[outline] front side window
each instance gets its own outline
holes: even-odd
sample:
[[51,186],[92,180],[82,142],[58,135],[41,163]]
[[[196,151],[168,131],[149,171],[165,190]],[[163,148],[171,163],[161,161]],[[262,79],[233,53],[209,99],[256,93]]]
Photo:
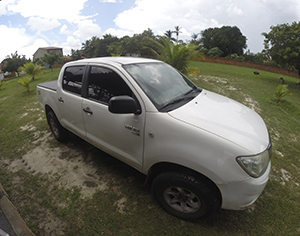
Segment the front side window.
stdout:
[[80,95],[81,95],[82,86],[82,82],[84,70],[84,66],[70,66],[72,67],[67,67],[64,72],[62,85],[64,90],[66,91]]
[[107,104],[112,97],[117,96],[124,95],[133,96],[132,92],[128,86],[122,78],[114,71],[110,69],[102,67],[96,66],[91,66],[88,79],[88,98],[92,100],[98,101],[102,103]]

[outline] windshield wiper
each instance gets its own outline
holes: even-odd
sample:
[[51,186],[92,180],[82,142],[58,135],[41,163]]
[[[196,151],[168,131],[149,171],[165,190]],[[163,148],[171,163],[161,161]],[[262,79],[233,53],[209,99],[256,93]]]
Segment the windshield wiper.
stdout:
[[201,92],[202,90],[202,89],[195,87],[193,88],[184,94],[185,96],[191,94],[195,93],[196,92]]
[[188,102],[197,96],[202,90],[202,89],[195,87],[179,97],[172,100],[165,104],[161,107],[160,106],[159,111],[170,111],[172,107],[173,108],[176,108]]
[[182,97],[172,100],[166,104],[164,105],[159,109],[160,111],[166,109],[166,108],[176,104],[180,102],[185,100],[185,97]]

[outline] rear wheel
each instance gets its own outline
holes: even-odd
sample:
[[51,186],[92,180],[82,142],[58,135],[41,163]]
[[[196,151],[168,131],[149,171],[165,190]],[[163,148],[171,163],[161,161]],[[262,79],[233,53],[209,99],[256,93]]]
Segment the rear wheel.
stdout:
[[46,114],[48,124],[52,133],[57,140],[61,142],[65,142],[67,140],[68,132],[65,128],[62,127],[53,111],[49,110]]
[[183,173],[163,173],[156,177],[153,182],[152,187],[152,192],[154,197],[164,210],[170,214],[182,219],[191,221],[203,218],[206,218],[210,216],[220,209],[221,201],[219,195],[211,185],[205,181],[196,178],[191,175]]

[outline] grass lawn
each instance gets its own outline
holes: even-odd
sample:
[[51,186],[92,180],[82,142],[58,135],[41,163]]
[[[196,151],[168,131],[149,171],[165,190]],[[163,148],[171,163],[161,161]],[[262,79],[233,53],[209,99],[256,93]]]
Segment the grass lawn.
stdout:
[[[273,145],[272,170],[268,184],[262,195],[252,207],[243,211],[230,211],[222,210],[212,218],[194,223],[182,221],[167,214],[152,199],[149,188],[143,186],[144,177],[136,171],[74,136],[65,144],[58,143],[51,136],[44,114],[37,101],[36,84],[56,79],[60,68],[43,71],[30,85],[31,90],[28,94],[25,88],[17,84],[18,78],[7,80],[0,91],[0,182],[4,187],[10,198],[29,227],[37,236],[56,235],[84,236],[99,235],[180,235],[184,236],[203,235],[300,235],[300,149],[298,145],[300,138],[300,88],[296,85],[299,79],[263,71],[258,75],[253,74],[254,69],[202,62],[191,62],[189,67],[200,68],[200,73],[189,76],[199,87],[219,93],[234,99],[256,110],[264,119],[269,129]],[[278,103],[274,102],[275,93],[280,77],[284,78],[291,94]]]

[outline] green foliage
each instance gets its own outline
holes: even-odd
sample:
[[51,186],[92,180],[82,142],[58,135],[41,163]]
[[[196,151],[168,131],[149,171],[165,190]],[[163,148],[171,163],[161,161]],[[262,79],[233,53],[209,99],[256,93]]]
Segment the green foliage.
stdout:
[[155,44],[155,48],[149,48],[156,55],[158,59],[164,61],[183,73],[187,72],[188,63],[197,53],[196,48],[197,50],[197,46],[192,44],[187,45],[179,44],[175,44],[168,39],[169,38],[162,37],[161,36],[159,44],[157,41]]
[[30,86],[29,86],[32,80],[32,78],[26,77],[28,78],[24,77],[26,78],[20,78],[18,81],[19,84],[23,85],[26,89],[27,92],[31,91],[30,90]]
[[0,80],[0,90],[1,90],[3,85],[5,81],[4,80]]
[[300,37],[299,39],[300,31],[300,22],[293,22],[291,25],[287,24],[280,24],[276,26],[270,26],[271,31],[269,33],[265,33],[261,34],[265,37],[264,44],[264,53],[270,58],[278,64],[283,67],[289,69],[296,69],[300,74],[300,59],[299,61],[300,53]]
[[288,94],[288,85],[282,84],[278,85],[278,86],[275,93],[275,99],[276,103],[278,103],[282,101],[283,97],[288,96],[286,95],[290,95],[292,94]]
[[176,41],[176,39],[172,37],[172,36],[174,32],[174,31],[169,30],[165,32],[164,35],[166,37],[171,41]]
[[210,28],[205,30],[201,32],[201,37],[202,35],[200,42],[203,46],[209,50],[213,48],[217,47],[223,52],[222,57],[226,57],[228,55],[236,53],[238,55],[242,55],[243,53],[243,49],[247,48],[246,42],[246,38],[241,32],[238,27],[234,26],[235,27],[228,26],[224,26],[220,28]]
[[58,53],[50,52],[51,53],[47,53],[41,58],[44,63],[50,65],[51,70],[52,68],[52,66],[56,63],[62,63],[64,59],[62,54]]
[[1,64],[1,70],[5,72],[7,71],[10,72],[17,72],[18,76],[18,68],[26,63],[30,61],[31,60],[26,59],[25,55],[18,55],[17,51],[14,53],[13,53],[4,60]]
[[116,37],[109,34],[108,35],[104,35],[102,39],[97,37],[93,37],[89,40],[82,44],[82,49],[84,53],[84,56],[89,58],[94,57],[110,56],[112,55],[117,56],[122,55],[133,54],[140,55],[144,57],[149,57],[153,56],[147,49],[152,42],[150,39],[156,39],[151,29],[147,29],[141,34],[136,34],[131,37],[127,36],[120,39]]
[[207,56],[216,57],[221,57],[223,55],[223,51],[221,50],[217,47],[214,47],[209,50],[208,51],[206,54]]
[[96,57],[100,57],[109,56],[110,54],[107,50],[108,46],[112,44],[119,41],[119,40],[117,37],[113,36],[110,34],[105,34],[102,39],[99,38],[95,36],[90,39],[91,40],[86,40],[86,42],[82,44],[82,49],[84,53],[84,56],[88,58]]
[[30,75],[32,80],[36,79],[34,77],[40,74],[41,69],[43,69],[39,65],[32,62],[29,62],[25,64],[18,69],[18,71],[23,71],[27,73],[29,75]]
[[71,49],[71,58],[73,61],[78,60],[82,58],[82,53],[78,50]]

